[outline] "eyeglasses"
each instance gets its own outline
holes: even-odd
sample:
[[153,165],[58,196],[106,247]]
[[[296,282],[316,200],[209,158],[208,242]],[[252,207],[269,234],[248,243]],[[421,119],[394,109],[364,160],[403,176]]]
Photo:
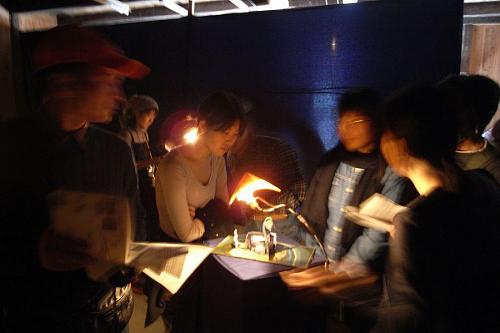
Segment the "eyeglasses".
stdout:
[[341,127],[345,129],[350,129],[354,128],[360,124],[367,122],[371,122],[372,120],[369,118],[364,118],[360,119],[353,120],[346,122],[342,122],[342,120],[339,124],[339,127]]

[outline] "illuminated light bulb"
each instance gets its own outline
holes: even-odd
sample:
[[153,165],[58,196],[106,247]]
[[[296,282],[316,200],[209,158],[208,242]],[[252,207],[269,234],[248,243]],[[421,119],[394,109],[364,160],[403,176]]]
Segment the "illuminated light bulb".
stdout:
[[257,203],[253,193],[260,190],[271,190],[277,192],[281,192],[281,189],[266,181],[250,173],[246,172],[241,179],[235,191],[231,197],[230,202],[230,206],[236,199],[244,202],[252,208],[258,207],[258,203]]
[[183,137],[186,143],[192,144],[196,142],[198,139],[198,128],[191,128],[185,133]]

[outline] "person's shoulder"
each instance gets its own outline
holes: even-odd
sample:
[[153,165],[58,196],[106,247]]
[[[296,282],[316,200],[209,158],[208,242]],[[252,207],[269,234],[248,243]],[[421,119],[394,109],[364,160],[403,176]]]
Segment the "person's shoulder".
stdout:
[[90,139],[97,144],[103,147],[109,148],[111,154],[115,151],[120,152],[125,152],[130,155],[130,147],[124,138],[117,134],[96,126],[94,125],[89,125],[87,134]]
[[486,149],[485,149],[488,153],[490,155],[495,156],[499,156],[500,154],[500,150],[493,144],[490,141],[486,140]]
[[120,145],[126,144],[125,140],[118,134],[107,130],[103,128],[93,125],[89,125],[88,130],[90,135],[94,136],[95,137],[111,143],[111,144]]
[[132,140],[132,136],[130,130],[128,128],[124,128],[119,132],[118,136],[124,140],[130,145]]
[[181,152],[177,149],[173,149],[163,156],[159,164],[160,170],[164,170],[168,173],[174,173],[178,175],[180,174],[187,175],[188,168],[187,163]]
[[219,166],[221,165],[225,165],[226,161],[224,157],[225,156],[219,156],[213,155],[213,160],[214,158],[215,165]]
[[178,148],[174,148],[164,155],[161,161],[161,163],[167,164],[165,163],[172,164],[177,164],[182,162],[183,158],[182,154]]
[[465,181],[463,182],[465,189],[464,191],[476,194],[477,195],[483,195],[488,194],[495,197],[500,201],[500,185],[494,177],[488,170],[484,169],[476,169],[472,170],[468,170],[463,172],[462,176]]
[[332,165],[336,165],[342,161],[344,156],[346,152],[342,145],[338,143],[338,145],[324,153],[321,157],[319,162],[318,169],[327,167],[331,167]]
[[487,164],[496,163],[500,163],[500,150],[499,150],[494,146],[488,142],[487,141],[486,149],[485,147],[484,153],[486,161]]
[[442,188],[438,188],[425,195],[420,195],[415,199],[410,202],[407,207],[411,209],[411,213],[414,215],[419,215],[431,213],[436,213],[440,211],[445,211],[449,209],[454,209],[454,207],[457,203],[457,199],[458,197],[456,192],[447,191]]
[[409,180],[397,174],[389,165],[384,164],[380,167],[383,168],[383,176],[381,182],[383,184],[399,184],[408,182]]
[[320,181],[322,181],[332,176],[337,169],[341,161],[335,157],[336,153],[333,151],[337,148],[333,148],[333,149],[329,151],[321,158],[320,162],[316,168],[314,172],[313,179]]

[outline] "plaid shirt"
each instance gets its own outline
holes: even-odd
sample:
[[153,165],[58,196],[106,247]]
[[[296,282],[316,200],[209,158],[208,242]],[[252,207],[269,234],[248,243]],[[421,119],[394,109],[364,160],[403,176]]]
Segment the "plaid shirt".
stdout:
[[[245,172],[249,172],[263,179],[280,188],[283,192],[266,191],[258,194],[264,199],[273,204],[286,204],[287,206],[295,209],[301,204],[305,197],[306,186],[303,173],[300,167],[297,154],[290,145],[279,139],[274,137],[259,135],[255,135],[243,151],[236,154],[231,152],[226,156],[228,175],[229,193],[233,192],[242,176]],[[276,213],[285,213],[286,209],[282,209]]]

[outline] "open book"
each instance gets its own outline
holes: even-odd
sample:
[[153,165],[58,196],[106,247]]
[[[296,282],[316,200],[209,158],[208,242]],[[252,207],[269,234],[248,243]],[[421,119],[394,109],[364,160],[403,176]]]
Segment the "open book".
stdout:
[[392,221],[395,215],[407,209],[407,207],[399,205],[395,203],[381,194],[375,193],[369,198],[362,202],[359,207],[349,206],[345,207],[344,215],[353,222],[362,226],[384,232],[389,232],[392,228]]
[[170,293],[175,294],[196,269],[207,257],[214,249],[206,246],[178,243],[145,243],[132,243],[129,254],[128,265],[140,270],[169,290]]
[[211,252],[213,248],[197,245],[157,243],[133,243],[132,211],[127,198],[118,196],[96,193],[58,190],[48,195],[48,201],[52,223],[55,232],[63,236],[84,241],[89,245],[88,254],[97,260],[85,268],[88,276],[94,280],[104,280],[120,266],[127,265],[145,273],[168,289],[172,293],[177,292],[186,280]]

